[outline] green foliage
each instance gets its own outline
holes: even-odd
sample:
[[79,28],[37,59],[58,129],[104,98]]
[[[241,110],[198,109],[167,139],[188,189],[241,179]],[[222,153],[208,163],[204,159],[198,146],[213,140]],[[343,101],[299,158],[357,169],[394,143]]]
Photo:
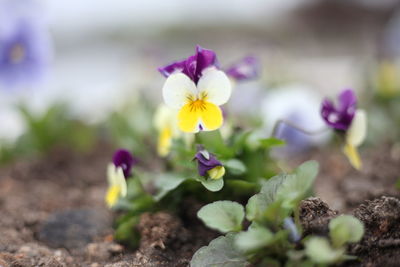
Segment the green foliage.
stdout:
[[238,233],[235,239],[235,244],[238,249],[245,252],[253,251],[262,248],[266,246],[272,242],[274,238],[274,235],[269,229],[258,226],[256,226],[248,229],[247,231]]
[[274,147],[277,146],[283,146],[285,145],[285,141],[283,140],[271,137],[272,138],[262,139],[259,140],[262,147],[265,148],[269,149]]
[[[263,181],[260,192],[248,199],[245,217],[252,224],[245,230],[241,231],[234,235],[234,248],[228,247],[234,251],[234,255],[245,255],[245,260],[256,266],[265,266],[269,264],[273,266],[314,266],[314,264],[328,264],[337,263],[349,258],[345,253],[346,249],[346,243],[359,241],[363,234],[362,224],[352,216],[342,216],[332,220],[330,224],[331,238],[334,246],[331,245],[328,239],[321,237],[309,236],[303,239],[305,250],[300,250],[289,238],[289,232],[299,229],[299,225],[292,227],[284,228],[283,221],[294,213],[296,217],[300,201],[310,195],[311,189],[318,172],[318,164],[314,161],[309,161],[302,164],[290,174],[279,174],[266,181]],[[209,227],[224,232],[239,230],[236,226],[242,225],[243,213],[243,207],[238,203],[226,201],[218,201],[203,207],[198,214],[199,218]],[[214,249],[214,244],[212,241],[209,246],[196,253],[192,260],[198,264],[209,259],[214,259],[220,257],[215,253],[226,253],[223,251]],[[298,236],[300,233],[291,233]]]
[[364,227],[361,221],[353,216],[347,215],[342,215],[331,220],[329,224],[330,236],[334,247],[340,247],[348,243],[352,243],[360,241],[364,233]]
[[154,180],[154,185],[157,190],[156,194],[154,195],[154,199],[157,201],[161,200],[164,196],[172,190],[176,188],[183,182],[186,180],[184,177],[174,174],[170,173],[160,173],[162,174],[158,174]]
[[201,267],[205,266],[216,267],[222,266],[227,267],[241,267],[248,266],[250,262],[247,262],[246,256],[236,248],[234,244],[235,240],[235,234],[230,233],[225,236],[219,237],[211,241],[209,245],[201,248],[195,253],[190,263],[190,267]]
[[224,161],[223,164],[225,168],[227,168],[228,171],[234,175],[241,175],[245,173],[246,171],[246,166],[240,160],[234,159],[229,159],[231,160]]
[[212,192],[216,192],[221,190],[222,189],[224,185],[224,181],[221,177],[221,179],[216,179],[206,178],[199,176],[196,180],[200,181],[203,186],[208,190]]
[[273,177],[263,183],[260,193],[255,195],[250,198],[246,206],[247,216],[246,214],[248,220],[262,220],[264,215],[277,218],[284,216],[286,212],[294,209],[300,201],[308,196],[318,171],[318,164],[314,161],[307,161],[297,168],[293,174],[281,174]]
[[242,224],[244,217],[244,210],[243,206],[238,203],[230,201],[218,201],[207,205],[203,207],[199,210],[197,214],[200,219],[209,227],[213,229],[217,230],[223,233],[232,232],[230,231],[236,232],[242,230]]
[[139,216],[123,216],[123,217],[119,219],[118,225],[116,229],[115,234],[114,236],[116,240],[133,248],[134,248],[138,247],[140,239],[140,235],[136,229],[135,227],[139,222]]
[[306,241],[305,246],[306,244],[306,255],[314,262],[318,264],[330,264],[338,262],[344,257],[345,249],[343,248],[332,248],[327,239],[322,237],[312,237]]
[[18,138],[15,144],[2,144],[0,151],[0,162],[5,162],[19,156],[26,156],[36,154],[43,154],[48,152],[55,147],[66,147],[82,151],[86,151],[93,147],[96,134],[95,128],[92,128],[80,121],[71,119],[67,106],[63,104],[56,104],[51,107],[41,115],[34,115],[25,107],[21,105],[18,108],[24,121],[26,130],[22,136]]

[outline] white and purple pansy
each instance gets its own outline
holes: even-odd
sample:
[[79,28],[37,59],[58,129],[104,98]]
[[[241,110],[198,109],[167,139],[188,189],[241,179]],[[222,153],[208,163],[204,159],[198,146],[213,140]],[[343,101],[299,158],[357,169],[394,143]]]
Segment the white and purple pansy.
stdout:
[[356,169],[360,169],[362,164],[357,149],[357,147],[361,145],[365,139],[366,135],[367,117],[366,112],[361,109],[357,109],[357,100],[353,90],[347,89],[339,94],[337,106],[330,100],[324,100],[322,104],[321,111],[322,118],[323,118],[328,126],[344,134],[345,139],[344,154],[348,157],[350,162]]
[[107,173],[107,177],[109,185],[106,195],[105,200],[107,205],[111,208],[115,206],[118,201],[120,197],[125,197],[127,194],[127,186],[126,179],[131,176],[131,171],[132,167],[137,161],[128,150],[124,149],[118,149],[113,156],[113,163],[108,164]]
[[225,104],[230,98],[232,89],[230,80],[226,74],[218,68],[218,60],[214,51],[197,46],[195,54],[182,61],[175,62],[159,69],[159,70],[167,79],[162,90],[164,101],[169,107],[178,111],[178,125],[180,130],[184,132],[194,133],[201,130],[206,131],[212,131],[221,127],[223,123],[223,119],[222,112],[219,106]]

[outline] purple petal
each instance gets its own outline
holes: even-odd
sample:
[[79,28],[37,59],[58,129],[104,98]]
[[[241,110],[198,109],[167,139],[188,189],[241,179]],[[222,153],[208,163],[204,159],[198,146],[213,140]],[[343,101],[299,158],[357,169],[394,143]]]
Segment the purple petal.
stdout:
[[215,52],[211,50],[205,49],[197,45],[196,49],[196,53],[188,58],[181,61],[177,61],[171,64],[158,68],[159,72],[166,77],[174,73],[181,72],[188,76],[192,80],[197,84],[198,81],[202,75],[202,73],[206,68],[213,67],[218,67],[218,63],[217,58]]
[[251,56],[247,56],[234,64],[226,70],[226,73],[233,78],[238,81],[248,80],[257,78],[260,72],[261,67],[260,64],[259,60],[256,58]]
[[113,158],[113,162],[116,167],[121,167],[123,171],[125,178],[131,176],[131,169],[134,164],[138,162],[137,161],[128,150],[122,149],[118,149],[114,154]]
[[158,68],[158,71],[165,77],[167,77],[174,73],[179,72],[183,72],[184,68],[185,70],[186,60],[181,60],[183,61],[178,61],[171,64],[167,65],[163,67]]
[[[347,89],[343,91],[342,91],[340,95],[339,96],[339,110],[344,111],[356,106],[357,102],[357,101],[356,97],[354,93],[351,89]],[[351,112],[352,110],[348,111]],[[355,111],[356,110],[352,111],[355,112]]]
[[209,159],[207,160],[201,152],[197,152],[195,156],[195,160],[196,158],[198,162],[198,171],[200,176],[206,176],[207,172],[208,171],[216,167],[217,166],[222,166],[221,162],[217,160],[215,156],[211,154],[210,155]]
[[198,45],[197,44],[196,51],[196,58],[195,79],[195,83],[197,83],[199,79],[202,75],[202,72],[206,69],[210,67],[217,67],[218,69],[218,61],[215,52],[211,50],[205,49]]
[[322,104],[321,109],[321,115],[329,127],[337,130],[346,131],[350,126],[354,117],[355,112],[357,103],[357,99],[352,90],[349,89],[342,91],[338,98],[338,104],[336,107],[331,100],[325,99]]
[[[22,87],[42,80],[46,73],[50,63],[52,55],[51,43],[46,25],[41,18],[35,15],[36,8],[32,8],[31,12],[19,12],[17,7],[14,9],[10,9],[6,18],[0,17],[0,82],[9,88],[17,87]],[[7,23],[3,23],[5,18]],[[0,9],[4,8],[2,5]]]

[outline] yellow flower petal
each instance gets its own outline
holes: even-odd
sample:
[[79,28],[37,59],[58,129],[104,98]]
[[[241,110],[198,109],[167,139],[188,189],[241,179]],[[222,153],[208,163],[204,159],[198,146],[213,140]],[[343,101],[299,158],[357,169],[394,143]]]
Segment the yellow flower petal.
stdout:
[[207,172],[210,178],[213,179],[219,179],[223,177],[225,173],[225,168],[222,166],[217,166]]
[[351,164],[355,169],[360,170],[362,166],[362,163],[358,152],[356,147],[350,144],[346,144],[343,149],[344,154],[346,155],[349,160]]
[[114,185],[113,185],[109,187],[105,198],[106,204],[107,204],[109,208],[113,207],[117,202],[119,198],[121,191],[121,190],[120,186]]
[[161,131],[159,136],[158,143],[158,154],[162,157],[164,157],[168,155],[169,154],[172,142],[172,132],[170,128],[168,127],[164,127]]
[[223,118],[221,109],[217,106],[211,103],[201,100],[196,100],[184,105],[178,114],[178,120],[179,128],[184,132],[190,132],[188,133],[198,132],[200,129],[200,124],[204,131],[210,131],[215,130],[221,127],[223,122]]

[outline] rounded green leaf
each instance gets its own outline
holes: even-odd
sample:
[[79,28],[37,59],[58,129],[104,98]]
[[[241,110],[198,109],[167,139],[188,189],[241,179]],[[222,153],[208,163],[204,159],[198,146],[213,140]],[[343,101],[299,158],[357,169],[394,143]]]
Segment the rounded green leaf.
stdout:
[[242,222],[244,218],[244,210],[243,206],[236,202],[228,201],[217,201],[203,207],[198,211],[197,216],[209,227],[224,233],[234,231],[240,231],[242,227]]
[[223,164],[229,171],[231,173],[235,175],[240,175],[246,172],[246,167],[243,163],[242,161],[235,159],[230,159],[230,160],[223,162]]
[[260,227],[253,227],[255,228],[251,228],[245,232],[242,232],[238,233],[235,239],[235,245],[239,250],[244,251],[253,251],[261,248],[267,245],[272,241],[274,236],[273,233],[266,228]]
[[337,249],[332,248],[327,239],[322,237],[312,237],[306,241],[305,245],[306,247],[305,251],[307,256],[315,263],[320,264],[330,264],[335,263],[339,261],[344,257],[345,249],[341,248]]
[[353,216],[349,215],[342,215],[331,220],[329,224],[330,235],[333,243],[335,247],[339,247],[343,245],[348,242],[356,242],[360,241],[364,233],[364,227],[361,221]]
[[235,238],[235,234],[230,233],[225,236],[219,237],[210,242],[210,244],[201,248],[194,254],[192,259],[190,263],[190,267],[218,266],[231,267],[244,267],[249,265],[244,254],[235,248],[234,243]]
[[222,189],[224,185],[224,181],[223,178],[217,179],[206,179],[203,177],[199,177],[197,180],[201,182],[204,187],[208,190],[212,192],[216,192],[221,190]]

